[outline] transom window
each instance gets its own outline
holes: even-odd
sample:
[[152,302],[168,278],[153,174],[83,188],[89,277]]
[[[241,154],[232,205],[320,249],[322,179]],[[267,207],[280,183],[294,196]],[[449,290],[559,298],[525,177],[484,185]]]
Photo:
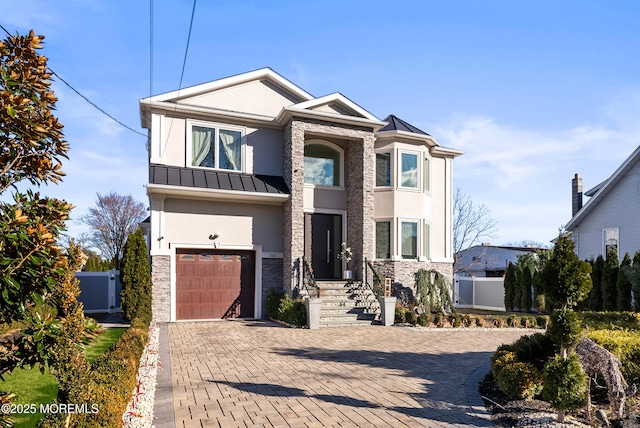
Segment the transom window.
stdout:
[[310,143],[304,146],[304,183],[325,186],[341,186],[341,151],[326,143]]
[[190,166],[238,171],[242,171],[242,141],[244,132],[242,130],[220,126],[192,123],[190,127]]

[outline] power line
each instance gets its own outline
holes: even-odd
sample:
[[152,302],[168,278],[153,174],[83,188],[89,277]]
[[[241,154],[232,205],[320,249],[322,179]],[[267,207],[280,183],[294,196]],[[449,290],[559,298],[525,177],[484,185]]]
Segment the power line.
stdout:
[[182,87],[182,85],[184,73],[185,70],[187,57],[190,41],[192,30],[193,23],[197,0],[194,0],[193,4],[191,17],[188,35],[186,47],[183,62],[180,80],[179,87],[179,91]]
[[[49,67],[48,70],[69,88],[99,111],[120,125],[129,130],[133,132],[142,136],[147,137],[147,135],[136,130],[128,126],[111,115],[101,108],[96,104],[90,100],[72,86],[54,71]],[[12,35],[0,24],[0,28],[2,28],[8,36]]]

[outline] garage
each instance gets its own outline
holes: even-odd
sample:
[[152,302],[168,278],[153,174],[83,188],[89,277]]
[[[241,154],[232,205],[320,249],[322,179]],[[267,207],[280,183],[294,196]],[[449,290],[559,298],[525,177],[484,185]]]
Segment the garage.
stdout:
[[177,249],[176,254],[176,320],[250,318],[254,316],[255,287],[255,253],[251,251],[223,250],[209,250]]

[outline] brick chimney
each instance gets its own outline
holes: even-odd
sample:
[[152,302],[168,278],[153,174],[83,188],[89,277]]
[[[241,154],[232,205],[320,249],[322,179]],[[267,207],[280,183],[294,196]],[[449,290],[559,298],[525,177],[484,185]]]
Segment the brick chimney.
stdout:
[[572,181],[572,217],[576,215],[579,212],[583,205],[582,197],[583,195],[583,187],[582,178],[576,173]]

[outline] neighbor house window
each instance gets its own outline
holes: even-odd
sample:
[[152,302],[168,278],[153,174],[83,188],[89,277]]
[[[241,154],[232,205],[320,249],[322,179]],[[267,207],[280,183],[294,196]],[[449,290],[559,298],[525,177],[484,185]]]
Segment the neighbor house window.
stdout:
[[414,259],[418,256],[417,252],[418,248],[418,223],[413,221],[401,221],[401,255],[403,259]]
[[418,187],[418,155],[411,153],[401,153],[400,184],[401,187],[416,188]]
[[242,171],[242,148],[243,130],[236,129],[191,123],[190,142],[190,165],[194,167],[199,167],[221,169],[237,171]]
[[338,149],[326,144],[311,143],[304,146],[304,182],[308,184],[312,184],[324,186],[340,186],[341,164],[341,153]]
[[611,251],[616,251],[618,254],[619,232],[619,228],[613,228],[611,229],[603,229],[603,248],[604,246],[603,257],[605,257]]
[[391,186],[391,153],[376,153],[376,186],[385,187]]
[[389,259],[391,254],[391,225],[390,221],[380,221],[375,223],[376,225],[376,258],[381,259]]

